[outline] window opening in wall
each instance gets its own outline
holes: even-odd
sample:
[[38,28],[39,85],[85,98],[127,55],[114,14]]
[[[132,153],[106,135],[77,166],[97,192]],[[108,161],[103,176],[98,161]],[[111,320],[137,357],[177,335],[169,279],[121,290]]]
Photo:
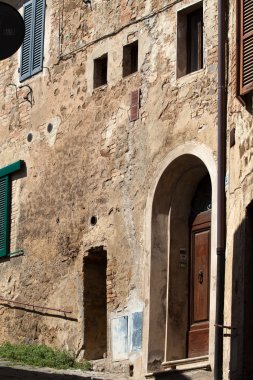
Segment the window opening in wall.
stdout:
[[134,42],[127,45],[123,47],[123,77],[127,76],[138,71],[138,41],[134,41]]
[[87,257],[84,258],[84,331],[85,353],[85,357],[90,360],[94,360],[103,358],[107,351],[107,301],[106,282],[107,260],[107,253],[101,246],[90,251]]
[[108,84],[107,83],[107,74],[108,60],[108,56],[109,55],[105,54],[104,55],[94,60],[94,88],[96,88],[100,86]]
[[202,3],[198,3],[193,6],[183,10],[178,13],[177,40],[177,76],[180,77],[203,68],[203,10]]

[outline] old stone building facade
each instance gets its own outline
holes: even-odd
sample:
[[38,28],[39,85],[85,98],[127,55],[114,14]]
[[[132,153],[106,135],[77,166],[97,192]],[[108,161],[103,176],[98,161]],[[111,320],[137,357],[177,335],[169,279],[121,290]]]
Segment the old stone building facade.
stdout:
[[[87,0],[5,0],[26,16],[26,37],[22,50],[0,64],[0,121],[0,192],[1,224],[0,299],[1,341],[39,343],[74,351],[77,357],[95,360],[95,366],[116,372],[129,372],[135,379],[144,379],[149,372],[176,369],[183,376],[185,369],[189,378],[194,378],[196,369],[198,378],[214,378],[217,240],[218,10],[216,0]],[[250,274],[251,265],[253,216],[251,203],[253,198],[252,175],[252,107],[249,95],[238,99],[238,56],[237,51],[238,5],[236,0],[228,0],[226,9],[227,23],[227,86],[226,253],[224,323],[223,379],[251,379],[250,351],[252,331],[249,300],[253,286]]]

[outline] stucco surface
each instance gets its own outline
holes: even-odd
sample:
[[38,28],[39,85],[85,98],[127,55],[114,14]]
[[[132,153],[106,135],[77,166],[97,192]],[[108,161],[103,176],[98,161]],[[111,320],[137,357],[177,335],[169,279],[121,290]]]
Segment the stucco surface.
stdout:
[[[1,296],[11,300],[70,311],[67,315],[61,312],[40,313],[36,309],[0,306],[1,341],[39,342],[74,351],[80,357],[85,356],[85,319],[83,261],[91,249],[101,246],[107,253],[107,305],[108,333],[107,368],[117,371],[129,371],[128,363],[134,363],[136,378],[146,373],[152,320],[150,312],[150,284],[160,283],[161,278],[149,278],[156,275],[151,265],[152,206],[156,187],[162,174],[173,160],[170,156],[171,152],[193,153],[202,160],[210,174],[213,185],[213,207],[216,207],[217,96],[217,1],[203,0],[204,30],[203,69],[177,79],[177,12],[195,2],[188,0],[176,1],[154,0],[139,1],[93,0],[91,6],[79,0],[60,1],[47,0],[43,71],[21,83],[18,75],[19,53],[0,63],[0,167],[21,159],[25,161],[25,167],[13,181],[11,236],[11,251],[23,250],[24,254],[0,262]],[[236,126],[236,145],[227,151],[227,227],[225,324],[231,324],[231,297],[233,262],[233,237],[245,214],[245,209],[252,199],[252,116],[236,98],[235,23],[234,2],[229,1],[229,41],[231,46],[228,52],[228,137],[231,129]],[[113,318],[144,311],[142,352],[127,353],[127,360],[120,363],[112,362],[110,323]],[[138,72],[122,79],[123,45],[138,39]],[[93,90],[93,59],[108,53],[108,84]],[[210,351],[210,359],[213,364],[214,337],[213,332],[215,305],[215,221],[213,227],[211,266],[212,270],[210,310],[212,323]],[[130,123],[131,92],[140,88],[139,120]],[[228,338],[225,342],[224,359],[225,379],[229,372],[230,342]],[[158,336],[153,330],[154,340],[166,335],[166,316]],[[152,353],[152,361],[161,361],[165,348]],[[22,12],[23,1],[16,1],[14,5]],[[91,216],[96,216],[97,224],[91,225]],[[241,300],[243,290],[237,294]]]

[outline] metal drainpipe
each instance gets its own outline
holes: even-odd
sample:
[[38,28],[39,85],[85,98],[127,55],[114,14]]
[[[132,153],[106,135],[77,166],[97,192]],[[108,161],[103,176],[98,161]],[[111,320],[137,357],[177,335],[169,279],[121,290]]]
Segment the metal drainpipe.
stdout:
[[223,374],[223,328],[222,328],[224,321],[224,296],[225,262],[225,248],[226,226],[226,209],[225,186],[226,164],[226,131],[227,127],[226,92],[226,0],[218,0],[218,156],[217,201],[217,267],[216,290],[216,314],[215,337],[214,380],[222,380]]

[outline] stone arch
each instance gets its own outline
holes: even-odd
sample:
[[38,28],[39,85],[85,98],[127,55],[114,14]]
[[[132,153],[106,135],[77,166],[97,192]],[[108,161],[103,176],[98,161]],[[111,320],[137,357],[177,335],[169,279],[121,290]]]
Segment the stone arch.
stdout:
[[[147,306],[145,312],[144,338],[147,343],[144,352],[149,369],[159,367],[162,362],[177,359],[182,359],[186,357],[186,332],[188,313],[187,299],[188,295],[188,275],[187,270],[182,271],[178,270],[180,250],[188,250],[189,244],[189,227],[188,223],[192,199],[199,183],[204,176],[209,175],[211,180],[212,188],[212,219],[211,242],[211,282],[210,287],[212,294],[210,294],[210,325],[214,319],[214,308],[215,304],[214,281],[216,270],[216,257],[215,253],[216,243],[216,222],[215,218],[216,210],[216,165],[212,153],[205,146],[189,143],[174,149],[165,159],[158,171],[148,198],[146,210],[146,247],[147,257],[146,268],[149,275],[146,279],[146,294]],[[212,345],[214,337],[211,330],[209,341],[209,354],[212,362]]]

